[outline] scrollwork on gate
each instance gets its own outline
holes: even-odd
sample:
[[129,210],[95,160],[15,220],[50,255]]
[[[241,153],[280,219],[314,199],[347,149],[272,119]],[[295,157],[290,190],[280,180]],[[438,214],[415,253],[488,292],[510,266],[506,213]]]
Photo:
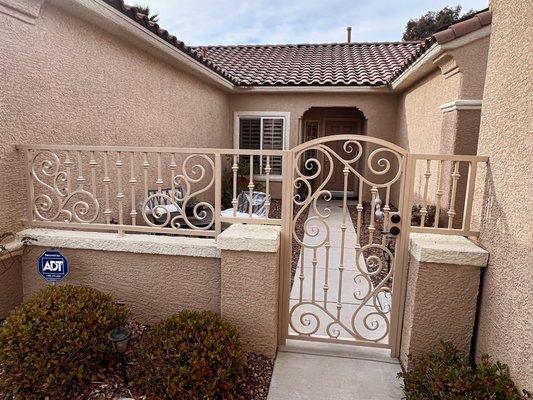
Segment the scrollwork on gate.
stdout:
[[[340,339],[370,342],[386,342],[390,329],[391,298],[392,290],[390,286],[394,268],[394,255],[381,239],[375,244],[372,236],[375,230],[373,216],[367,227],[362,225],[361,217],[363,208],[361,196],[365,189],[371,191],[371,215],[376,207],[376,197],[379,189],[386,191],[386,203],[383,208],[386,220],[390,211],[389,197],[392,184],[400,181],[403,172],[404,154],[370,139],[354,139],[342,137],[342,153],[327,145],[341,139],[333,136],[314,140],[295,149],[295,169],[293,205],[297,206],[292,225],[293,240],[301,246],[300,264],[297,268],[294,286],[299,284],[300,297],[293,300],[289,312],[289,323],[294,336],[307,336],[320,335],[331,341]],[[356,274],[353,278],[352,300],[357,306],[350,311],[349,318],[343,314],[342,280],[345,264],[329,265],[329,249],[332,240],[331,207],[332,191],[327,187],[334,173],[343,177],[343,218],[340,226],[341,238],[334,238],[342,241],[340,261],[344,258],[346,240],[353,240],[350,246],[354,249]],[[350,218],[347,214],[347,183],[349,177],[358,183],[358,208],[357,232],[354,240],[346,235],[346,224],[350,224]],[[320,288],[314,286],[311,299],[302,297],[304,279],[313,279],[314,285],[319,263],[324,275],[323,296],[316,295]],[[329,294],[328,272],[338,271],[340,289],[337,297]],[[306,215],[306,209],[313,211],[303,223],[304,236],[299,238],[295,228],[302,216]],[[361,243],[363,228],[370,232],[369,243]],[[378,147],[372,150],[365,148],[364,141],[372,142]],[[309,254],[311,265],[304,266],[304,254]],[[391,261],[385,270],[384,261],[385,257]],[[382,257],[377,257],[376,252],[382,252]],[[312,158],[303,158],[312,153]]]

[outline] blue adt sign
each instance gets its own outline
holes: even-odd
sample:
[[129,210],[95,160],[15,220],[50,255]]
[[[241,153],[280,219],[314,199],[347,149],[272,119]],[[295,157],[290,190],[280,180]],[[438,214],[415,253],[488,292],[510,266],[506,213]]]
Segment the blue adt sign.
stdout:
[[68,262],[67,258],[62,255],[59,251],[51,250],[50,251],[46,251],[38,258],[37,263],[39,273],[46,281],[51,282],[58,282],[64,279],[68,275],[69,271]]

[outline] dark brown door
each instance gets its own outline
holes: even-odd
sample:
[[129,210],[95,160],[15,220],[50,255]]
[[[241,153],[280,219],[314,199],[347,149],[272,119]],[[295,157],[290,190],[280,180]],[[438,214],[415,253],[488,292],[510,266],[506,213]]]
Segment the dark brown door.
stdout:
[[[325,125],[325,136],[351,134],[359,134],[361,131],[361,121],[348,119],[343,120],[339,119],[340,120],[326,120]],[[334,158],[334,168],[332,177],[326,186],[326,189],[342,193],[344,184],[343,166],[339,161]],[[343,148],[344,141],[334,141],[327,144],[332,150],[344,158],[350,158],[350,154],[346,153]],[[350,174],[348,184],[348,191],[352,190],[353,186],[352,182],[353,180],[353,174]]]

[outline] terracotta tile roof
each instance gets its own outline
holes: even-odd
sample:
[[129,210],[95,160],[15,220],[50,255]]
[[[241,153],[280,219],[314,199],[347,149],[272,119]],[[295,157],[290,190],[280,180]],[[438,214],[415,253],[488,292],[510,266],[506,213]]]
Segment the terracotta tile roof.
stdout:
[[483,10],[473,15],[459,21],[437,32],[433,36],[439,44],[446,43],[460,37],[477,30],[487,25],[490,25],[492,20],[492,12],[487,10]]
[[392,43],[360,43],[273,45],[210,46],[197,48],[198,52],[239,80],[239,85],[250,86],[265,86],[288,85],[292,86],[337,85],[369,85],[374,86],[387,84],[395,72],[402,64],[405,59],[417,53],[421,42],[394,42]]
[[483,10],[450,26],[443,29],[424,41],[416,42],[348,43],[280,45],[251,45],[192,47],[188,46],[144,15],[136,12],[122,0],[103,0],[108,4],[187,55],[235,85],[241,86],[377,86],[389,84],[435,43],[445,43],[490,24],[492,15],[490,11]]

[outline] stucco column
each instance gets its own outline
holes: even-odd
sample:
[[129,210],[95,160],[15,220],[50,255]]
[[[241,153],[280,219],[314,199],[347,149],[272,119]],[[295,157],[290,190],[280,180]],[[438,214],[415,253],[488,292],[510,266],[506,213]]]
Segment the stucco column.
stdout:
[[280,226],[234,224],[228,228],[218,236],[217,243],[221,253],[221,316],[236,326],[240,332],[241,340],[245,349],[269,356],[275,356],[277,347],[278,317],[279,257]]
[[410,253],[409,270],[400,359],[404,367],[408,367],[408,354],[416,356],[436,349],[441,340],[452,341],[460,349],[468,353],[473,332],[481,268],[486,266],[488,261],[488,252],[463,237],[459,236],[412,233],[410,237]]

